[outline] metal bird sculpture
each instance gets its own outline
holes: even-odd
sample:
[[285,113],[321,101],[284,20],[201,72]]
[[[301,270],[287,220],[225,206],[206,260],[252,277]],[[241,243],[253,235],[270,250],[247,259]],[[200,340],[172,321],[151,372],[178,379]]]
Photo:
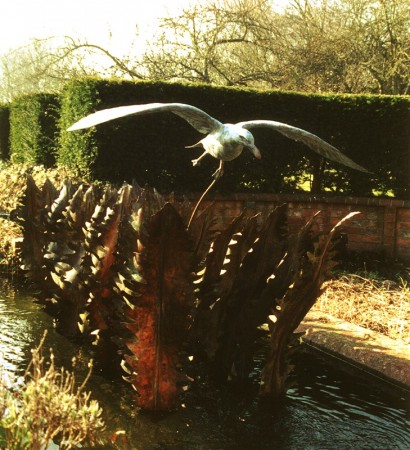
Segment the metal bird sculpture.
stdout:
[[130,115],[138,115],[162,112],[171,112],[183,118],[192,126],[201,133],[207,135],[197,143],[185,148],[203,147],[205,151],[200,157],[192,161],[193,165],[198,165],[205,155],[209,154],[220,161],[219,167],[214,174],[215,179],[219,178],[223,173],[224,162],[233,160],[241,154],[244,148],[248,149],[256,158],[261,159],[261,153],[254,143],[254,138],[249,129],[264,127],[272,129],[289,138],[303,143],[320,155],[328,159],[359,171],[368,172],[367,170],[350,159],[337,149],[317,136],[302,129],[279,122],[267,120],[254,120],[241,122],[234,124],[224,124],[200,109],[191,105],[179,103],[152,103],[146,104],[116,107],[99,111],[82,118],[67,130],[72,131],[86,128],[118,118]]

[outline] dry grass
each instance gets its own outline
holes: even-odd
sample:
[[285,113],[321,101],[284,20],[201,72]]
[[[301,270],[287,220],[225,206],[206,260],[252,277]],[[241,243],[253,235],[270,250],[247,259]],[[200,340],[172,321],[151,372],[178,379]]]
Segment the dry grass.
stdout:
[[[47,179],[51,181],[57,189],[61,188],[63,182],[68,179],[75,182],[84,181],[75,178],[73,174],[63,167],[51,169],[47,169],[42,166],[30,166],[26,164],[15,164],[5,163],[0,161],[0,213],[8,214],[22,206],[22,201],[26,187],[26,175],[31,175],[39,187],[43,186]],[[7,268],[8,271],[14,271],[13,264],[15,263],[16,255],[14,243],[16,238],[21,237],[22,233],[20,225],[14,221],[0,217],[0,267]]]
[[21,202],[26,188],[26,175],[31,175],[40,188],[48,178],[57,189],[61,187],[64,180],[70,179],[72,181],[83,181],[76,179],[72,173],[64,167],[60,167],[51,169],[47,169],[42,166],[30,166],[26,164],[9,164],[0,162],[0,212],[4,212],[8,213],[21,206]]
[[341,319],[384,334],[393,339],[399,339],[410,344],[410,284],[407,277],[401,277],[396,280],[387,279],[378,274],[370,273],[359,274],[345,273],[336,278],[328,281],[323,286],[327,288],[315,304],[315,309],[332,315]]
[[76,381],[74,373],[55,367],[53,355],[50,351],[49,361],[42,355],[42,347],[45,335],[38,348],[32,350],[32,359],[25,375],[25,383],[19,391],[10,391],[5,374],[0,379],[0,431],[4,431],[0,437],[0,448],[6,448],[10,450],[42,450],[48,448],[52,441],[57,439],[61,450],[67,450],[75,448],[85,443],[91,446],[100,441],[100,435],[105,426],[101,417],[102,411],[98,403],[90,398],[90,392],[86,392],[84,388],[90,374],[92,365],[87,376],[80,386]]
[[17,255],[16,248],[14,244],[16,239],[21,238],[22,232],[20,225],[12,221],[0,217],[0,266],[7,266],[12,267]]

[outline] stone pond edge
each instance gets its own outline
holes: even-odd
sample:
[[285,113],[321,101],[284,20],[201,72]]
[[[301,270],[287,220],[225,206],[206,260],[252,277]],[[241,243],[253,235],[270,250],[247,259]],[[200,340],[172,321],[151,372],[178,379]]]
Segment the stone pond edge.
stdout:
[[410,393],[410,346],[402,341],[393,339],[373,331],[344,321],[327,314],[317,311],[310,311],[295,332],[300,333],[305,333],[302,337],[302,341],[320,350],[325,351],[342,360],[372,375],[394,384]]

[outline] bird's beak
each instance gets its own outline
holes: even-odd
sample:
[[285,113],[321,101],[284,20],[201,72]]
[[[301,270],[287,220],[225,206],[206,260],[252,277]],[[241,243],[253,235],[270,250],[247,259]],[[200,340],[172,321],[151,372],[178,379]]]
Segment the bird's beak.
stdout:
[[248,148],[255,157],[255,158],[260,159],[261,159],[261,153],[258,148],[254,145],[253,146],[249,146]]

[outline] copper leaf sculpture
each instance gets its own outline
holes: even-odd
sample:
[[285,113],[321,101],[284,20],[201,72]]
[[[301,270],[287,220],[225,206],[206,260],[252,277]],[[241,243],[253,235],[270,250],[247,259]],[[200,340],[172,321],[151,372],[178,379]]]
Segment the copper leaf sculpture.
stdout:
[[178,369],[180,355],[186,342],[194,303],[192,280],[192,253],[190,241],[181,217],[170,204],[166,205],[148,221],[139,235],[138,250],[135,261],[136,268],[141,277],[134,309],[129,309],[129,318],[134,320],[126,325],[136,339],[126,343],[133,356],[126,355],[126,360],[133,372],[130,381],[138,392],[137,404],[145,409],[158,410],[168,410],[176,407],[178,383],[185,381]]
[[238,383],[246,383],[255,366],[255,354],[263,347],[268,354],[261,376],[260,396],[273,400],[286,393],[291,368],[290,357],[297,342],[294,332],[320,294],[323,281],[334,265],[335,239],[341,224],[357,213],[351,213],[327,234],[313,232],[315,215],[294,235],[289,236],[287,230],[287,205],[278,206],[266,217],[241,213],[228,225],[216,232],[212,206],[195,215],[188,225],[191,209],[186,201],[179,202],[172,195],[168,201],[154,190],[126,185],[119,189],[109,186],[74,186],[66,181],[59,193],[48,181],[40,191],[29,176],[24,208],[24,240],[22,259],[27,273],[40,289],[39,300],[54,318],[61,333],[94,342],[95,355],[101,365],[117,367],[137,392],[136,404],[143,409],[165,411],[177,407],[181,388],[187,381],[186,370],[188,353],[203,361],[215,380],[222,384],[232,380]]

